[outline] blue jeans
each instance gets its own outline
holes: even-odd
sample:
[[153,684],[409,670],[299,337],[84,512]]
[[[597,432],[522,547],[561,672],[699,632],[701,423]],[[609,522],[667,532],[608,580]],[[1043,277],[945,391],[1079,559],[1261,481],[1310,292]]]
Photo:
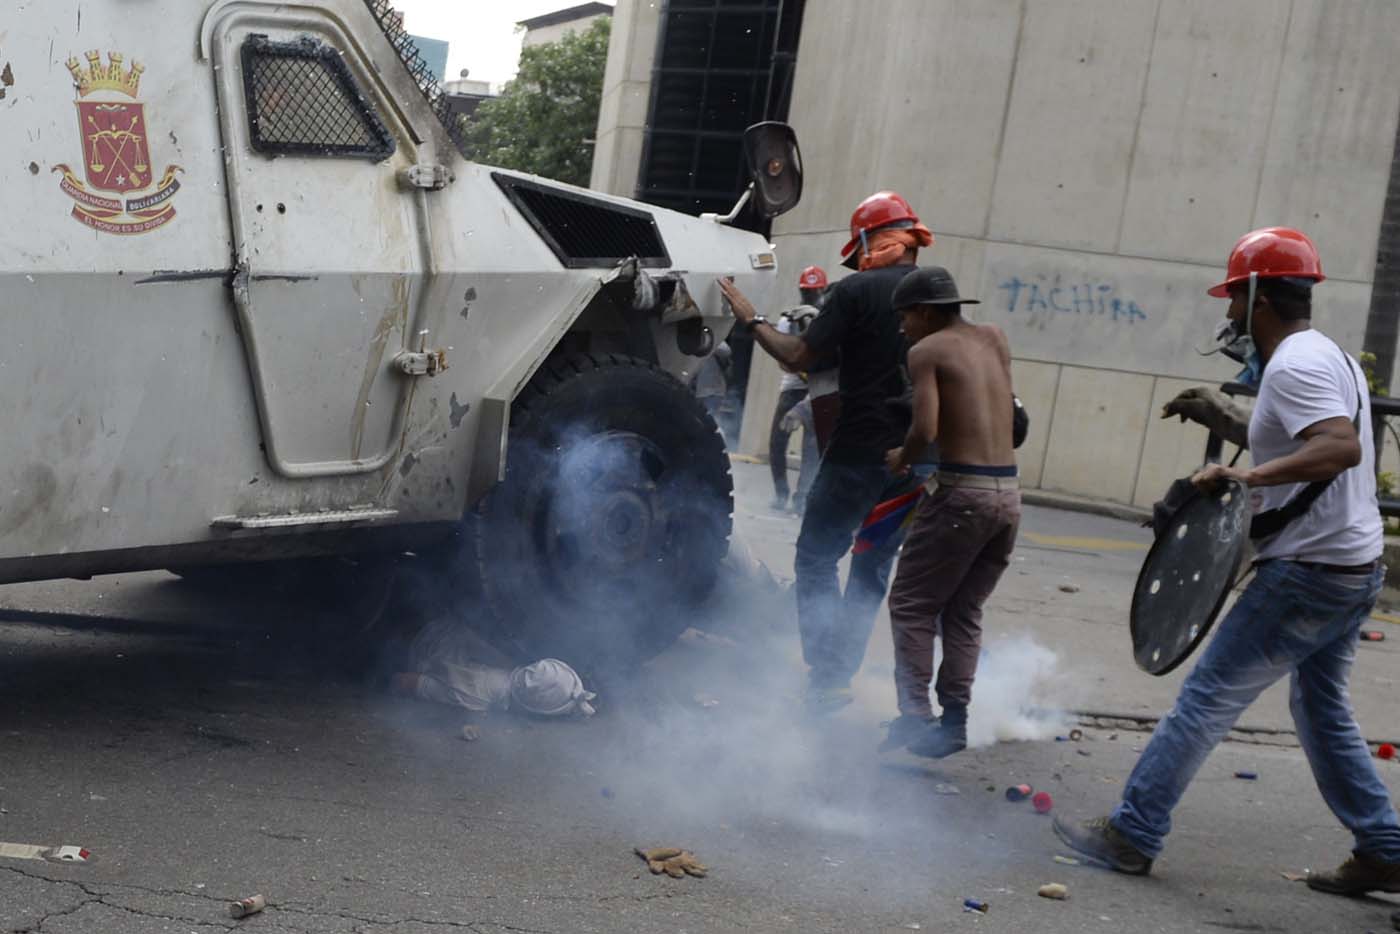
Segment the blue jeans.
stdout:
[[845,687],[860,668],[878,608],[887,591],[892,565],[904,536],[898,533],[863,554],[853,556],[845,593],[840,592],[837,563],[849,550],[865,516],[877,503],[915,488],[929,468],[917,468],[909,477],[894,477],[881,465],[837,464],[823,458],[809,494],[796,546],[795,589],[804,660],[810,668],[809,683],[815,689]]
[[1141,852],[1155,859],[1171,826],[1170,813],[1208,754],[1261,692],[1284,675],[1291,675],[1290,707],[1299,739],[1323,798],[1341,823],[1354,834],[1356,852],[1400,862],[1400,823],[1355,720],[1346,683],[1355,656],[1360,626],[1372,608],[1385,574],[1380,568],[1368,575],[1327,572],[1282,560],[1263,562],[1184,683],[1174,708],[1161,720],[1126,784],[1123,800],[1111,817],[1113,825]]

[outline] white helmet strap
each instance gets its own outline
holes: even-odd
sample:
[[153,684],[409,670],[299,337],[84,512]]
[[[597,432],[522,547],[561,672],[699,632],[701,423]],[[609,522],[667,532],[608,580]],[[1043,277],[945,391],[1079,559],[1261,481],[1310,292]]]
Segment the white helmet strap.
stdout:
[[1249,278],[1249,285],[1248,292],[1244,334],[1252,337],[1252,322],[1255,300],[1257,292],[1258,273],[1251,271]]

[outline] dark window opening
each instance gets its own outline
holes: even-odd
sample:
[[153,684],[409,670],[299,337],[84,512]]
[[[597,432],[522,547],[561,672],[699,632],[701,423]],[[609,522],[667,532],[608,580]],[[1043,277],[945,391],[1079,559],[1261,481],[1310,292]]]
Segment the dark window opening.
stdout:
[[[706,212],[728,213],[748,183],[741,138],[745,127],[763,120],[787,119],[804,0],[668,0],[663,8],[653,76],[647,134],[636,197],[647,202],[691,214]],[[738,218],[738,225],[767,234],[768,222],[745,210]]]
[[262,35],[251,36],[242,44],[241,56],[252,149],[265,153],[369,158],[378,162],[395,151],[395,141],[364,96],[339,51],[316,38],[304,37],[292,42],[274,42]]
[[650,212],[617,204],[499,172],[493,172],[491,177],[564,265],[569,268],[610,267],[635,256],[643,267],[669,267],[670,258]]

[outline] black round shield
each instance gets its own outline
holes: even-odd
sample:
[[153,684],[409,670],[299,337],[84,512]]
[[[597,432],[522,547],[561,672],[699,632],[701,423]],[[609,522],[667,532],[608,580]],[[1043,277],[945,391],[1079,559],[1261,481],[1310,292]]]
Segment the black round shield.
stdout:
[[1150,549],[1137,580],[1130,610],[1130,626],[1135,661],[1140,668],[1154,675],[1165,675],[1186,660],[1206,635],[1220,611],[1231,588],[1246,543],[1249,524],[1249,497],[1244,485],[1231,480],[1209,495],[1195,491],[1176,513]]

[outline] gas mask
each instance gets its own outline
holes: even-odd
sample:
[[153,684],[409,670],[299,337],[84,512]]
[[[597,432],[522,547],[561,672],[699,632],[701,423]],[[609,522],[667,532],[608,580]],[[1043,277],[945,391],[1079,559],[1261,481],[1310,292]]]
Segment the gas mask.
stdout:
[[1218,324],[1215,331],[1215,339],[1217,346],[1213,352],[1218,352],[1244,365],[1244,369],[1236,376],[1236,381],[1257,388],[1262,377],[1263,366],[1252,336],[1252,317],[1257,288],[1257,273],[1250,273],[1247,308],[1243,325],[1228,318]]

